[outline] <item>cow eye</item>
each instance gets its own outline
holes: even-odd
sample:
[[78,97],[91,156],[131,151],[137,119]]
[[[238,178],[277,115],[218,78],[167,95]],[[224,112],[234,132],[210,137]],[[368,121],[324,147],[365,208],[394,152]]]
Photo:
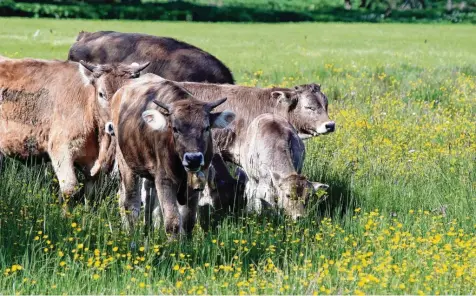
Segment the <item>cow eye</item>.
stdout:
[[316,111],[317,109],[317,108],[312,106],[309,106],[305,107],[305,108],[312,111]]
[[104,93],[103,92],[99,92],[99,97],[102,99],[104,99]]

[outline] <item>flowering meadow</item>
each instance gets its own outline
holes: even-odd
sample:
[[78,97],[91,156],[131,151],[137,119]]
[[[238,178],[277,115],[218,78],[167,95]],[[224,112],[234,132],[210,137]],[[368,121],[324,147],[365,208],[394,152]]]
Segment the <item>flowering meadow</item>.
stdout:
[[336,132],[307,141],[307,156],[303,173],[312,180],[330,184],[325,203],[309,205],[307,217],[296,223],[282,216],[239,215],[227,217],[216,230],[205,234],[197,224],[192,239],[168,242],[163,229],[146,238],[140,230],[129,236],[121,230],[116,194],[117,184],[106,179],[92,207],[79,206],[65,218],[57,201],[58,185],[48,164],[29,168],[9,159],[0,174],[0,294],[363,294],[475,294],[476,287],[476,43],[474,26],[452,25],[300,24],[191,24],[185,23],[0,19],[0,54],[11,57],[64,58],[78,31],[112,30],[147,33],[178,38],[196,45],[214,54],[232,69],[238,84],[265,87],[276,85],[285,87],[314,82],[320,83],[329,100],[329,115],[337,124]]

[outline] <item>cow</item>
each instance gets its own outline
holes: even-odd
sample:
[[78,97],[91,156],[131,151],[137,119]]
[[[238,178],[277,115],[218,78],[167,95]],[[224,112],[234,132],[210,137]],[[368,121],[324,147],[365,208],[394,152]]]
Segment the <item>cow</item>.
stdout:
[[325,94],[321,92],[321,86],[316,83],[300,85],[290,88],[261,88],[232,85],[225,85],[188,82],[177,82],[177,84],[185,88],[193,95],[199,99],[206,101],[211,97],[225,97],[229,99],[219,108],[234,111],[237,119],[225,130],[218,130],[214,135],[215,144],[225,160],[242,166],[240,155],[240,145],[247,145],[246,133],[249,126],[254,119],[263,113],[272,113],[284,117],[296,130],[301,139],[305,139],[334,132],[336,123],[328,118],[328,100]]
[[[282,116],[295,128],[298,135],[301,139],[305,139],[334,132],[336,123],[328,118],[328,99],[321,91],[320,85],[314,83],[310,84],[299,85],[292,88],[260,88],[231,85],[185,82],[176,82],[198,98],[204,100],[212,96],[225,96],[229,99],[219,108],[225,108],[235,112],[236,118],[227,129],[218,130],[214,133],[215,151],[221,155],[224,159],[242,167],[246,166],[241,155],[242,146],[249,145],[247,133],[248,128],[254,119],[264,113],[270,113]],[[220,209],[224,205],[236,203],[240,204],[241,191],[234,195],[221,193],[212,189],[206,192],[210,194],[206,199],[212,201],[210,207]],[[220,174],[216,174],[215,183],[220,184],[231,177],[223,177],[227,170],[220,170]],[[220,166],[215,161],[212,166]]]
[[[125,33],[110,31],[87,32],[81,31],[78,35],[76,41],[69,50],[68,59],[74,61],[83,61],[100,64],[117,63],[128,63],[144,61],[150,62],[149,66],[143,70],[141,74],[152,73],[167,79],[177,81],[207,82],[221,84],[234,84],[233,76],[230,70],[217,58],[201,49],[187,43],[171,38],[135,33]],[[232,180],[231,176],[227,171],[223,171],[221,175],[225,181]],[[107,153],[109,159],[114,153],[115,145],[111,145],[111,149]]]
[[147,216],[153,215],[152,219],[146,219],[146,230],[150,227],[152,221],[158,213],[157,209],[160,205],[164,219],[165,230],[172,238],[184,232],[190,234],[195,224],[198,196],[187,183],[188,175],[207,170],[213,155],[213,148],[211,128],[225,128],[234,118],[234,113],[229,111],[210,113],[214,108],[224,103],[226,99],[205,102],[197,100],[187,91],[176,83],[151,74],[147,74],[123,87],[113,96],[111,103],[111,113],[113,129],[117,142],[116,158],[118,162],[121,182],[120,189],[120,204],[122,220],[126,229],[132,229],[140,213],[141,197],[137,194],[138,176],[154,183],[158,198],[147,198],[145,206]]
[[206,82],[224,84],[224,83],[233,84],[234,80],[230,70],[214,56],[192,45],[175,39],[136,33],[124,33],[109,31],[87,32],[82,31],[78,35],[76,41],[69,50],[68,59],[74,61],[84,61],[98,64],[144,62],[150,60],[150,64],[142,73],[153,73],[170,80],[183,81]]
[[305,207],[310,199],[319,189],[326,190],[328,185],[316,182],[310,182],[301,172],[305,156],[305,146],[294,127],[284,118],[278,115],[268,113],[260,115],[253,120],[246,131],[246,145],[240,145],[240,162],[249,179],[246,185],[246,206],[248,211],[254,211],[260,213],[264,210],[282,209],[289,216],[295,220],[305,215]]
[[125,82],[124,77],[137,77],[141,66],[113,65],[95,66],[92,72],[79,63],[68,61],[51,61],[36,59],[18,59],[0,58],[0,161],[6,156],[25,161],[30,159],[51,161],[60,186],[60,203],[64,203],[64,197],[70,197],[77,192],[78,183],[74,168],[78,166],[88,180],[92,180],[101,168],[108,167],[107,158],[98,156],[108,150],[110,143],[110,136],[104,132],[104,124],[99,113],[101,109],[96,98],[97,86],[110,85],[112,93]]

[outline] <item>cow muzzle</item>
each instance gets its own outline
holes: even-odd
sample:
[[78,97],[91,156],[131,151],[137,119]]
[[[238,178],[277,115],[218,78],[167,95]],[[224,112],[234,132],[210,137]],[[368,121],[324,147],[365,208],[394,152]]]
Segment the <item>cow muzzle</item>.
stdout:
[[320,126],[319,125],[315,131],[315,135],[324,134],[330,133],[335,131],[336,126],[334,121],[323,122]]
[[196,172],[200,170],[205,163],[204,162],[204,157],[202,153],[200,152],[188,152],[184,154],[184,156],[182,162],[183,165],[186,170],[192,172]]

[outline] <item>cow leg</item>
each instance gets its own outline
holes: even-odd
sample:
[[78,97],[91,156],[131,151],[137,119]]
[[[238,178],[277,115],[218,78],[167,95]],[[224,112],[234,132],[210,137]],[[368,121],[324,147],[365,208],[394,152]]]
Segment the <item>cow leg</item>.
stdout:
[[161,211],[154,182],[147,179],[140,179],[141,187],[141,199],[144,205],[145,211],[144,219],[145,229],[145,234],[147,235],[149,231],[160,227],[161,219]]
[[3,164],[4,162],[5,156],[0,152],[0,174],[2,171]]
[[53,151],[50,151],[49,155],[52,163],[53,168],[58,179],[59,184],[61,193],[59,199],[60,204],[63,204],[65,199],[69,200],[78,189],[78,184],[76,176],[74,169],[74,162],[72,158],[72,154],[66,146],[62,146],[61,148]]
[[139,217],[140,213],[141,201],[140,197],[137,193],[137,188],[139,179],[127,165],[123,159],[122,154],[118,151],[118,162],[121,182],[119,192],[119,204],[121,219],[124,227],[127,231],[132,232],[135,224]]
[[177,186],[169,179],[156,176],[155,183],[157,192],[158,200],[160,204],[162,211],[162,215],[164,223],[165,231],[169,235],[171,239],[177,238],[182,231],[181,220],[177,199]]
[[191,235],[191,234],[196,223],[197,217],[197,212],[198,204],[200,196],[200,192],[194,191],[189,188],[189,193],[192,193],[187,198],[187,204],[179,206],[182,223],[182,227],[187,235]]

